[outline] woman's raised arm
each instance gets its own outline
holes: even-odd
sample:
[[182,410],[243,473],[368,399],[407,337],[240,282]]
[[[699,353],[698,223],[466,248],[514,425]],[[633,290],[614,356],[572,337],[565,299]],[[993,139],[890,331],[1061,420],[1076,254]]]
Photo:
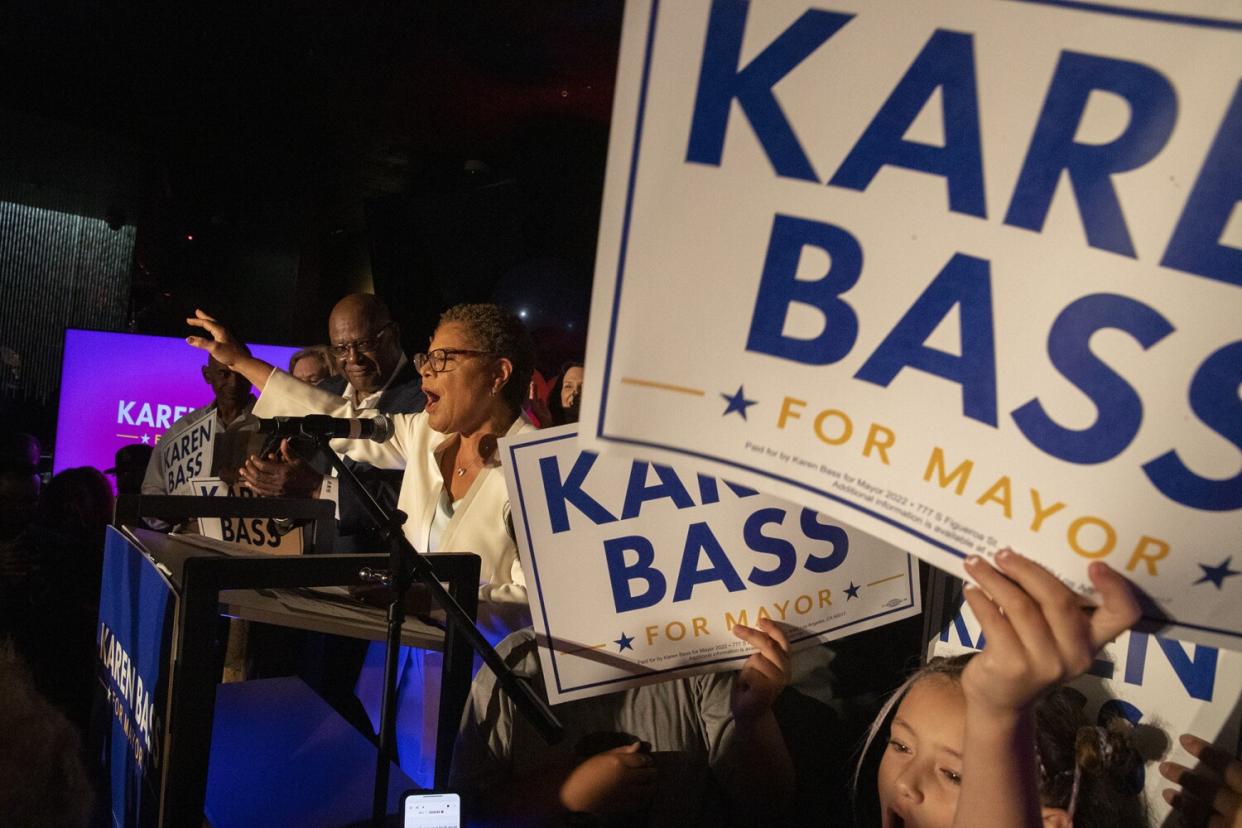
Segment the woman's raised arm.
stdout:
[[196,309],[195,316],[186,319],[187,324],[204,330],[212,337],[191,336],[186,338],[186,342],[193,347],[207,351],[213,359],[245,377],[261,392],[275,367],[252,356],[244,343],[236,340],[226,327],[200,309]]

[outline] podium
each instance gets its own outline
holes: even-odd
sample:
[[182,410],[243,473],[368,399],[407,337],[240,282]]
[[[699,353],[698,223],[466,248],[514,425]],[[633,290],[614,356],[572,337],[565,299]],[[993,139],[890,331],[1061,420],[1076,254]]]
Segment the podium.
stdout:
[[[168,535],[142,528],[135,515],[146,509],[124,497],[116,509],[119,526],[109,528],[99,631],[100,677],[107,704],[108,757],[114,816],[121,810],[124,824],[178,826],[202,824],[220,666],[214,654],[215,623],[221,611],[270,623],[376,640],[384,638],[384,613],[377,608],[373,625],[356,618],[335,619],[283,611],[271,590],[361,585],[360,569],[387,569],[388,554],[276,556],[241,552],[230,544],[192,536]],[[418,622],[406,622],[402,643],[444,651],[435,775],[437,787],[446,783],[454,737],[469,692],[473,659],[471,648],[461,637]],[[471,553],[426,555],[437,575],[472,618],[476,612],[480,559]],[[258,507],[264,516],[286,517],[253,498],[152,498],[183,517],[247,516]],[[315,503],[317,518],[326,522],[332,518],[332,503]],[[178,518],[167,509],[160,509],[160,519]]]

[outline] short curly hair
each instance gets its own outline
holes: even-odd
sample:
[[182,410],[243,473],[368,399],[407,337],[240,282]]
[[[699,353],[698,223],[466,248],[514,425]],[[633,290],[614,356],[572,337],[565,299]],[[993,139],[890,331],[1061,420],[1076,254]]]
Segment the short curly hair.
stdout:
[[501,390],[502,397],[515,413],[519,412],[526,397],[535,365],[535,350],[532,338],[521,320],[512,312],[496,304],[456,304],[441,315],[439,325],[454,322],[465,325],[473,342],[477,348],[508,359],[513,366],[511,375]]

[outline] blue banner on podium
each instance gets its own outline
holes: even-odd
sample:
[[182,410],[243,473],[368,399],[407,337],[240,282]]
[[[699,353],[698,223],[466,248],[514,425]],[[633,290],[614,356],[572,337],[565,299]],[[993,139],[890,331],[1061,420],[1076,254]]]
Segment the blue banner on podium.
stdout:
[[151,825],[158,822],[164,766],[175,591],[151,560],[120,532],[109,527],[105,547],[97,640],[99,660],[96,666],[109,713],[108,737],[103,741],[101,758],[108,769],[111,816],[115,826]]

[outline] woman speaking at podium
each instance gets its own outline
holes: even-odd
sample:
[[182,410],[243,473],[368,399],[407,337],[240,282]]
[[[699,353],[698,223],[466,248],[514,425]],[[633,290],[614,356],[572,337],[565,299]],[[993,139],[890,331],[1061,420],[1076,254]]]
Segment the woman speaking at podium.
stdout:
[[[333,440],[334,450],[377,467],[404,470],[397,506],[408,516],[402,530],[419,552],[473,552],[481,557],[478,627],[493,644],[515,629],[530,624],[526,588],[509,517],[509,499],[497,452],[497,438],[535,428],[520,413],[534,366],[534,348],[528,332],[515,315],[494,304],[455,305],[442,315],[426,353],[413,356],[427,400],[423,413],[391,415],[394,429],[387,442]],[[190,336],[186,341],[242,375],[262,392],[253,410],[259,417],[321,415],[346,418],[359,417],[350,400],[309,385],[257,358],[219,322],[200,310],[186,322],[207,332],[212,337]],[[419,676],[408,674],[420,659],[404,655],[397,740],[403,756],[402,767],[418,780],[424,768],[408,767],[410,741],[427,742],[403,727],[407,715],[421,716],[420,705],[407,704],[411,695],[422,695]],[[365,351],[373,342],[333,343],[335,347]],[[434,705],[439,693],[426,694],[427,705]],[[412,751],[427,756],[434,755],[427,747]],[[432,716],[426,732],[435,733]]]

